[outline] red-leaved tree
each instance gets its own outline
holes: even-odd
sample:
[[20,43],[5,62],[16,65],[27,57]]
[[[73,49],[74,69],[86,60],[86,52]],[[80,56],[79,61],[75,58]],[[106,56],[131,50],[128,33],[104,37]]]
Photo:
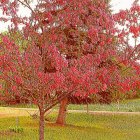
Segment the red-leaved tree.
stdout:
[[[35,8],[32,8],[30,2],[27,0],[13,0],[12,2],[9,0],[2,0],[0,3],[0,8],[7,17],[3,17],[0,19],[6,21],[11,20],[11,26],[9,26],[9,33],[12,34],[17,33],[17,31],[21,32],[23,38],[28,42],[23,50],[21,52],[20,45],[16,41],[6,35],[1,35],[1,39],[0,44],[1,48],[0,63],[1,78],[6,81],[10,82],[11,86],[10,93],[1,95],[2,98],[10,98],[17,95],[22,99],[27,99],[39,107],[40,115],[40,140],[44,140],[44,114],[51,108],[60,102],[63,104],[60,107],[60,114],[58,118],[58,123],[64,124],[65,120],[65,113],[64,109],[67,104],[67,97],[71,95],[78,97],[85,98],[93,94],[97,94],[102,91],[106,91],[107,89],[116,88],[124,92],[130,90],[131,85],[134,85],[134,81],[131,81],[131,76],[122,76],[122,68],[119,64],[123,64],[127,66],[131,65],[132,60],[130,56],[128,61],[129,54],[124,58],[125,53],[120,46],[121,44],[125,43],[125,39],[118,35],[120,31],[116,29],[114,19],[122,19],[119,15],[112,16],[106,0],[102,1],[95,1],[87,0],[83,1],[79,0],[59,0],[45,1],[47,0],[37,1]],[[21,17],[18,13],[19,5],[22,5],[29,9],[31,13],[30,17]],[[125,45],[125,49],[130,48]],[[138,44],[134,47],[137,48]],[[22,29],[20,30],[22,24]]]

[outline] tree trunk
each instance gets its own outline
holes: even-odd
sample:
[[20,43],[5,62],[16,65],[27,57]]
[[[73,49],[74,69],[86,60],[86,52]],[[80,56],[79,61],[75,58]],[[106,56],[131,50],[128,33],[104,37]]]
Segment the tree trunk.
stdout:
[[88,102],[86,106],[87,114],[89,114],[89,109]]
[[44,140],[44,111],[40,111],[40,115],[39,128],[39,140]]
[[117,103],[118,112],[120,109],[120,102],[118,98]]
[[66,115],[68,102],[68,98],[67,97],[63,99],[60,103],[59,112],[56,123],[58,124],[65,125],[66,123]]

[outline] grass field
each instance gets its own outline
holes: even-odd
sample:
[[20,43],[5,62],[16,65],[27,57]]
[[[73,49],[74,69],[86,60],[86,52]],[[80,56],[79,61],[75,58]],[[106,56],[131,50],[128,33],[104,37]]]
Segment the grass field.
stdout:
[[[131,100],[128,100],[122,101],[118,104],[119,103],[112,103],[108,105],[109,104],[92,104],[88,105],[89,110],[92,111],[115,111],[130,112],[140,112],[140,99],[135,99]],[[69,105],[68,109],[71,110],[84,110],[86,109],[86,105]]]
[[[129,100],[121,101],[119,105],[116,103],[112,103],[108,105],[109,104],[89,104],[88,107],[90,111],[115,111],[130,112],[140,112],[140,99],[132,99],[134,100]],[[88,105],[74,105],[70,104],[68,107],[69,110],[86,110],[86,106]],[[10,107],[25,108],[36,108],[36,106],[32,105],[18,104],[20,105],[14,105]],[[56,109],[58,109],[58,106],[55,106],[57,107],[53,107]]]
[[[62,126],[58,126],[53,123],[55,120],[57,114],[55,113],[48,115],[46,119],[46,120],[45,131],[45,140],[139,140],[140,136],[140,115],[94,115],[75,113],[69,113],[67,116],[67,125],[63,127]],[[15,127],[17,122],[17,121],[16,117],[1,117],[0,120],[0,140],[38,140],[38,120],[34,119],[31,118],[26,116],[27,117],[19,117],[19,126],[23,128],[25,132],[21,133],[18,133],[10,132],[9,129],[10,126]]]
[[[59,126],[54,123],[57,116],[57,112],[55,111],[47,116],[46,115],[45,134],[45,140],[139,140],[140,138],[140,114],[105,114],[107,113],[102,114],[98,113],[96,114],[76,113],[68,113],[67,118],[67,125],[62,127],[63,126]],[[35,105],[33,110],[33,108],[25,109],[6,108],[0,107],[0,140],[38,140],[38,119],[34,119],[29,116],[29,113],[32,114],[36,113]],[[103,105],[97,104],[93,105],[89,105],[89,110],[94,111],[117,111],[136,112],[140,112],[140,99],[136,99],[138,100],[125,101],[120,103],[119,107],[119,111],[118,109],[118,105],[114,103],[115,104],[107,105]],[[19,120],[18,123],[19,126],[25,130],[21,133],[17,133],[13,132],[10,131],[9,127],[16,127],[17,124],[17,120]],[[86,105],[69,105],[69,109],[72,110],[85,110]],[[15,106],[18,107],[26,107],[25,105],[21,105],[19,106]],[[55,109],[57,108],[56,106]]]

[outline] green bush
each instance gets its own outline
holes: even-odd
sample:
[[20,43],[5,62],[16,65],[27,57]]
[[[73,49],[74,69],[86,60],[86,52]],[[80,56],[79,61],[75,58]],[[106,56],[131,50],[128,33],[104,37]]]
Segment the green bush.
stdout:
[[14,127],[9,127],[9,129],[11,132],[20,133],[21,133],[25,130],[21,127],[16,126]]

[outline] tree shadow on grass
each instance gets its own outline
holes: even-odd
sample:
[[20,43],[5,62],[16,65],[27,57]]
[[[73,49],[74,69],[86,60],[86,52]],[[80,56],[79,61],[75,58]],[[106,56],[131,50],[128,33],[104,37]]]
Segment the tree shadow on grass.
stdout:
[[69,129],[79,130],[90,131],[96,130],[97,131],[101,131],[105,129],[106,128],[99,126],[101,127],[94,126],[96,127],[91,126],[93,127],[83,126],[81,126],[69,124],[63,125],[57,124],[53,122],[47,122],[46,124],[46,128],[48,126],[52,128],[52,127],[55,128]]

